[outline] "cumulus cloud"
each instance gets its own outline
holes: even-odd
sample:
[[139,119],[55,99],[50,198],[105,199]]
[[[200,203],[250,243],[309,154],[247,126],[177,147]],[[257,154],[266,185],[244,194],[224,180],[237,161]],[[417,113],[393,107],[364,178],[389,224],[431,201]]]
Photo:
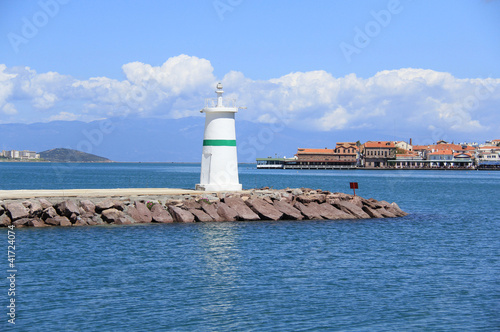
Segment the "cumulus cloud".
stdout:
[[[280,77],[267,80],[252,80],[240,72],[231,71],[222,78],[227,98],[237,98],[238,104],[248,107],[237,114],[238,118],[265,124],[281,122],[301,130],[327,131],[387,128],[388,123],[395,125],[402,131],[435,130],[439,128],[460,133],[496,130],[500,127],[497,113],[500,97],[500,79],[490,78],[459,79],[450,74],[426,69],[404,68],[395,70],[384,70],[366,79],[352,74],[341,77],[335,77],[326,71],[296,72]],[[13,121],[27,110],[16,107],[19,102],[31,105],[30,117],[37,117],[41,120],[55,120],[91,119],[132,114],[155,117],[178,118],[190,116],[200,116],[199,110],[203,107],[205,98],[214,96],[213,91],[216,81],[210,61],[192,56],[180,55],[169,59],[159,66],[136,62],[124,64],[122,69],[126,79],[120,80],[104,77],[96,77],[80,80],[53,72],[39,73],[28,67],[8,68],[0,63],[0,110]]]

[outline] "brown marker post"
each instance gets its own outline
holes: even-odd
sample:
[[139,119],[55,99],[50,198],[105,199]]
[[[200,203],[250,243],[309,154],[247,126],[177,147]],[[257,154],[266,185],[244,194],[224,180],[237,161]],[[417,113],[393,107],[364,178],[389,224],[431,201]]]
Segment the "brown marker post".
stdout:
[[356,182],[350,182],[350,188],[354,190],[354,196],[356,196],[355,190],[359,188],[358,185],[358,183]]

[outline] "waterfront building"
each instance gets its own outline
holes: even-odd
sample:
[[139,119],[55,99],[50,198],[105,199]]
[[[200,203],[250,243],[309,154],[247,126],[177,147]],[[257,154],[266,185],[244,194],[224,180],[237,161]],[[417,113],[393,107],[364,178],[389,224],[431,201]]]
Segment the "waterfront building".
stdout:
[[428,166],[427,162],[419,153],[415,152],[409,152],[404,154],[396,154],[396,158],[388,161],[389,166],[396,168],[424,168]]
[[362,145],[362,155],[364,159],[364,166],[366,167],[385,168],[389,166],[389,160],[393,160],[396,155],[396,148],[394,142],[386,141],[369,141]]
[[204,136],[203,143],[200,183],[195,185],[197,190],[214,191],[237,191],[242,190],[242,186],[239,182],[237,156],[235,125],[235,115],[238,111],[234,100],[223,100],[223,88],[221,83],[217,83],[217,100],[209,99],[206,101],[205,108],[200,111],[206,115]]

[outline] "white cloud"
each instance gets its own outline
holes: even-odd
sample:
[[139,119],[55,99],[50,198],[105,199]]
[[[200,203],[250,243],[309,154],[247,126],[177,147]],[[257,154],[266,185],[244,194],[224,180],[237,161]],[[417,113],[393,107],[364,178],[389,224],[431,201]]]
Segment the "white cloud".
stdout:
[[[361,78],[353,74],[337,78],[326,71],[296,72],[277,78],[266,80],[252,80],[240,72],[231,71],[222,78],[227,98],[238,98],[238,105],[248,107],[237,114],[237,118],[260,123],[271,123],[282,122],[297,129],[326,131],[355,129],[386,128],[389,122],[402,131],[441,130],[457,132],[481,132],[498,128],[500,124],[497,114],[500,98],[500,79],[488,78],[457,79],[450,74],[426,69],[403,68],[396,70],[384,70],[369,78]],[[210,61],[187,55],[180,55],[169,59],[159,67],[135,61],[122,66],[126,79],[122,81],[105,77],[96,77],[80,80],[53,72],[39,73],[27,67],[8,68],[0,63],[0,110],[14,119],[32,118],[39,121],[54,119],[91,119],[132,114],[147,116],[174,118],[190,116],[200,116],[199,110],[203,107],[205,98],[214,96],[214,86],[217,81]],[[15,106],[22,102],[32,105],[32,110]]]
[[80,119],[81,117],[82,116],[78,115],[68,112],[60,112],[59,114],[51,116],[49,119],[49,121],[54,121],[58,120],[65,121],[72,121]]

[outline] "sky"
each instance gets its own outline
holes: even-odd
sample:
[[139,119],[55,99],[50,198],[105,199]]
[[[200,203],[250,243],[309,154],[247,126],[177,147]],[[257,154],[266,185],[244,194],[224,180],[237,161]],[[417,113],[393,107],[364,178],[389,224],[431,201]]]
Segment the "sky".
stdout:
[[222,81],[227,98],[236,98],[239,104],[248,108],[237,113],[237,119],[311,133],[357,132],[374,138],[386,129],[403,137],[418,137],[425,140],[481,141],[500,138],[500,56],[500,0],[448,0],[437,1],[385,0],[357,1],[323,0],[306,1],[290,0],[200,0],[196,1],[68,0],[2,0],[0,4],[0,124],[79,120],[87,122],[123,116],[153,118],[169,118],[200,117],[205,98],[214,97],[215,83]]

